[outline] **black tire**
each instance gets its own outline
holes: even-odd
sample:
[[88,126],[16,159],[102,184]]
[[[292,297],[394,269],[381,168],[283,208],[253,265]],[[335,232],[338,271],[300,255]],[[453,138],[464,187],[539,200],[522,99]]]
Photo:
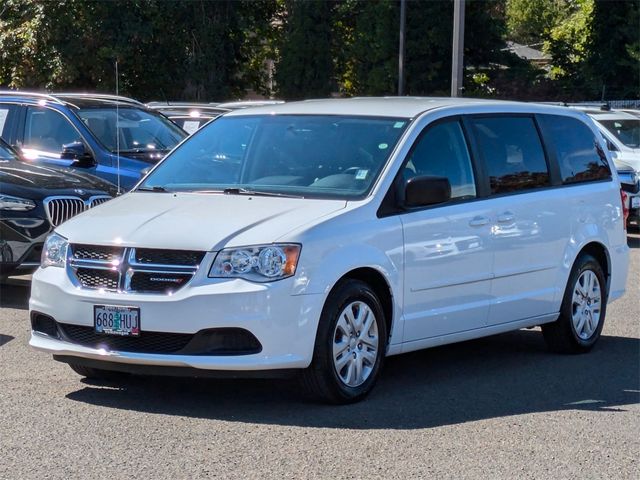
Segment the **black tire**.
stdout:
[[[329,295],[322,312],[317,332],[312,363],[301,375],[301,382],[304,390],[315,399],[326,403],[337,404],[345,404],[357,402],[365,397],[372,389],[378,377],[386,352],[388,338],[385,317],[380,301],[369,285],[359,280],[347,279],[337,284]],[[374,315],[378,336],[378,346],[374,363],[367,364],[371,370],[364,382],[356,386],[349,386],[340,377],[334,365],[333,350],[336,328],[342,312],[353,302],[363,302]]]
[[[582,254],[577,259],[572,269],[565,291],[558,320],[542,326],[542,331],[548,348],[554,352],[576,354],[589,352],[599,338],[605,321],[607,302],[607,289],[606,278],[601,265],[592,255]],[[581,338],[576,329],[572,320],[574,310],[573,293],[579,278],[587,270],[593,271],[600,285],[601,298],[600,315],[597,327],[588,338]]]
[[127,373],[121,372],[98,369],[81,365],[75,364],[70,363],[69,366],[73,371],[79,375],[89,379],[98,380],[109,380],[111,381],[123,379],[127,377]]

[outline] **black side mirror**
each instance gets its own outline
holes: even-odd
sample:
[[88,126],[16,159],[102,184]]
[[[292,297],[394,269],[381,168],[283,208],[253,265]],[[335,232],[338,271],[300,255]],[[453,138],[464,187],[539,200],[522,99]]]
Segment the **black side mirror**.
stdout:
[[421,176],[408,179],[405,183],[404,205],[407,207],[416,207],[425,206],[447,202],[451,199],[451,186],[449,181],[446,177],[432,176]]
[[95,161],[91,155],[87,150],[83,142],[77,141],[63,145],[63,149],[61,155],[61,159],[73,160],[73,166],[84,168],[89,168],[95,165]]

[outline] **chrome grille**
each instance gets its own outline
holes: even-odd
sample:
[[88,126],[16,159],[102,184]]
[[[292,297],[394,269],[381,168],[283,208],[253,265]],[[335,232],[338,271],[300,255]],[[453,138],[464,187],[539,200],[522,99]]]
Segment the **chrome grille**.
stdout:
[[92,197],[89,202],[89,208],[92,208],[99,205],[104,203],[111,199],[111,197]]
[[88,289],[102,289],[110,291],[164,294],[173,293],[186,285],[196,273],[206,252],[178,250],[126,248],[122,247],[72,244],[69,251],[68,264],[68,272],[71,279],[77,286]]
[[88,209],[103,203],[111,199],[111,196],[92,196],[88,200],[84,200],[78,197],[68,196],[47,197],[44,201],[45,209],[51,225],[55,227],[66,221],[76,215]]

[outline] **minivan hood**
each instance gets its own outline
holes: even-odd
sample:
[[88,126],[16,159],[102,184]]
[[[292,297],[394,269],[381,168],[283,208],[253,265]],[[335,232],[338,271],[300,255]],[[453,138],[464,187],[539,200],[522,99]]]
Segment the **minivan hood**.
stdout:
[[172,249],[181,249],[206,251],[235,246],[262,244],[276,241],[294,229],[344,208],[347,202],[343,200],[322,200],[218,194],[132,192],[85,212],[63,224],[55,230],[73,243]]

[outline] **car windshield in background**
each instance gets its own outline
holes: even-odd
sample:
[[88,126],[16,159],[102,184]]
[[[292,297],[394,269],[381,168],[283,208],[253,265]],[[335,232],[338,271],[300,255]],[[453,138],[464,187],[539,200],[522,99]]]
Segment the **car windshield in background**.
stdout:
[[0,160],[17,160],[18,158],[12,150],[0,143]]
[[628,147],[633,148],[640,148],[640,120],[635,120],[627,119],[625,120],[601,120],[600,123],[619,140]]
[[287,195],[307,197],[336,198],[355,198],[367,193],[380,173],[409,121],[405,119],[322,115],[251,115],[253,116],[222,117],[212,122],[197,132],[170,155],[150,174],[141,186],[142,190],[193,191]]
[[[128,107],[120,107],[118,111],[119,117],[118,121],[119,137],[119,148],[121,153],[134,152],[163,151],[169,151],[187,135],[167,119],[156,113],[140,109]],[[102,108],[87,108],[78,110],[77,114],[103,145],[114,153],[118,147],[116,138],[116,108],[112,107]]]

